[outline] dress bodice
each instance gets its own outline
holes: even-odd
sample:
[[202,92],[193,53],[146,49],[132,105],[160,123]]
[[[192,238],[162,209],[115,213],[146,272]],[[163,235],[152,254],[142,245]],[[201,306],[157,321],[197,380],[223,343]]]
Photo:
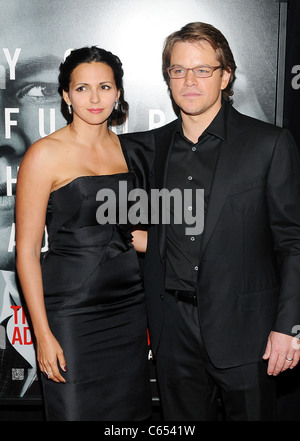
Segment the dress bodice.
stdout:
[[[48,203],[46,221],[49,238],[49,247],[51,248],[58,242],[65,238],[69,245],[72,234],[74,239],[79,230],[81,235],[84,229],[88,229],[90,242],[96,239],[91,234],[91,230],[95,230],[95,234],[104,234],[104,231],[110,231],[117,226],[123,231],[127,231],[131,227],[126,223],[119,224],[119,211],[120,207],[119,198],[119,193],[120,185],[128,192],[133,188],[134,176],[132,172],[109,175],[89,176],[82,176],[75,179],[51,193]],[[108,223],[101,225],[103,229],[99,229],[99,216],[97,219],[97,210],[105,201],[96,199],[99,191],[108,189],[110,196],[110,207],[111,213],[116,212],[115,223],[112,217]]]

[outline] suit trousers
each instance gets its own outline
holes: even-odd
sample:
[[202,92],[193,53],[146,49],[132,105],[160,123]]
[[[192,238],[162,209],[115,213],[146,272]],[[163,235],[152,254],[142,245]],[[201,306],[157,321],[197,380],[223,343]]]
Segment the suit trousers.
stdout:
[[276,386],[274,377],[268,376],[266,361],[224,369],[216,368],[211,362],[203,345],[200,330],[197,307],[177,300],[169,294],[164,295],[164,322],[160,344],[157,353],[157,376],[164,421],[215,421],[220,419],[220,410],[218,404],[221,398],[222,406],[222,413],[226,421],[274,421],[276,417]]

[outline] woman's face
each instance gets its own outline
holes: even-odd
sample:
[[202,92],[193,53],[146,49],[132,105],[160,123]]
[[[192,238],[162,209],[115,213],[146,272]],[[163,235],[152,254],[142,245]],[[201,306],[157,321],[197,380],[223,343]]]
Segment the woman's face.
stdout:
[[93,62],[89,63],[82,63],[73,70],[69,87],[69,92],[64,92],[63,96],[67,104],[71,104],[73,109],[73,121],[81,120],[93,125],[97,125],[107,121],[113,110],[115,102],[118,100],[120,93],[117,89],[114,78],[113,70],[107,64],[100,62]]

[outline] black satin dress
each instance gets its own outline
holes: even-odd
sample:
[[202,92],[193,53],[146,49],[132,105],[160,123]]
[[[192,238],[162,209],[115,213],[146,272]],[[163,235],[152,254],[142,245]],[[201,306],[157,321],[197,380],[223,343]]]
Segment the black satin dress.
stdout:
[[96,218],[96,212],[101,203],[95,199],[99,189],[111,189],[118,197],[119,181],[126,182],[128,191],[134,187],[134,174],[130,172],[104,176],[87,176],[79,177],[57,190],[51,193],[47,211],[47,221],[49,240],[49,249],[43,260],[42,268],[46,309],[51,329],[63,349],[68,369],[67,373],[62,372],[67,384],[54,382],[43,377],[43,389],[47,420],[82,421],[137,421],[149,418],[151,411],[150,383],[148,368],[147,326],[144,293],[137,256],[130,240],[131,234],[128,225],[114,224],[99,225]]

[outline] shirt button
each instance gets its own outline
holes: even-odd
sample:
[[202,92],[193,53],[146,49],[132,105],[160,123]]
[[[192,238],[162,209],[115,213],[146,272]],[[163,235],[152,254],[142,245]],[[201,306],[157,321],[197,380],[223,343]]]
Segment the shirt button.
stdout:
[[192,211],[192,206],[188,206],[188,210],[191,211]]
[[193,153],[195,150],[196,152],[196,147],[194,145],[192,148]]
[[190,239],[191,241],[195,241],[195,237],[192,236]]
[[194,269],[196,271],[198,271],[198,266],[195,266]]
[[191,180],[193,179],[192,176],[188,176],[188,180],[192,181]]

